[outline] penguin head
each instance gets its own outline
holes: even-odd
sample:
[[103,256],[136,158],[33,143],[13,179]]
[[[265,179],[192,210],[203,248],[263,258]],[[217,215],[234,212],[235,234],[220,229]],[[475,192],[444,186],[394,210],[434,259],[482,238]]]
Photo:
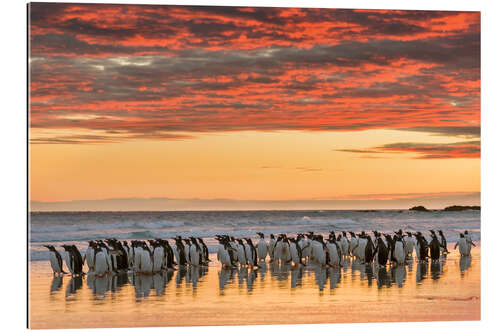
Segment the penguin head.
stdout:
[[468,235],[468,231],[466,229],[464,232],[465,235]]
[[460,233],[460,238],[464,238],[464,234],[462,233]]
[[55,250],[54,246],[50,245],[42,245],[51,251],[55,251]]
[[270,238],[273,239],[275,239],[275,236],[272,234],[270,234]]

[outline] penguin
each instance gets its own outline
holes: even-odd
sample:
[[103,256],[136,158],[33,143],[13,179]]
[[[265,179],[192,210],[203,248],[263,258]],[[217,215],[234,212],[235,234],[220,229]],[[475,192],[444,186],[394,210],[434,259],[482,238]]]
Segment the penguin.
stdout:
[[102,277],[111,270],[111,267],[109,261],[108,263],[108,258],[101,247],[96,244],[94,246],[94,274],[98,276],[98,277]]
[[223,269],[226,268],[235,268],[233,261],[230,257],[229,253],[230,249],[229,242],[227,239],[223,238],[215,238],[219,240],[219,244],[218,257],[222,265]]
[[362,231],[362,233],[358,235],[358,244],[356,248],[355,247],[356,253],[356,254],[361,263],[365,263],[365,251],[368,241],[366,238],[366,235],[364,231]]
[[377,239],[377,245],[375,249],[375,251],[376,263],[381,266],[385,266],[387,262],[389,255],[389,251],[386,245],[382,239],[380,235],[379,235]]
[[67,245],[62,245],[65,251],[65,259],[66,265],[71,275],[75,275],[76,273],[76,259],[73,253],[73,250],[71,246]]
[[325,266],[327,263],[327,251],[326,246],[324,243],[323,238],[321,235],[317,235],[314,240],[313,245],[313,254],[315,262],[319,264],[320,265]]
[[425,238],[421,233],[422,232],[417,232],[416,236],[417,240],[417,252],[418,254],[417,259],[420,261],[427,261],[428,255],[428,244]]
[[464,238],[466,239],[469,250],[469,254],[470,253],[471,247],[471,245],[475,247],[475,245],[472,241],[471,237],[467,230],[465,230],[464,233]]
[[328,253],[329,261],[329,265],[337,267],[341,266],[341,250],[334,237],[330,237],[326,246]]
[[353,231],[349,231],[351,238],[349,243],[349,247],[348,252],[349,250],[350,255],[354,257],[355,255],[354,250],[355,252],[355,249],[358,245],[358,239]]
[[182,266],[186,266],[188,264],[184,249],[184,245],[180,236],[178,236],[178,237],[174,239],[176,244],[176,250],[175,252],[176,258],[178,265]]
[[[134,251],[134,263],[133,268],[135,272],[140,272],[140,262],[143,250],[142,245],[139,241],[134,241],[134,243],[132,244]],[[108,264],[112,265],[112,263],[111,262]],[[110,267],[112,271],[112,266]]]
[[281,261],[281,253],[282,249],[283,237],[282,235],[279,235],[274,246],[273,253],[273,259],[276,261]]
[[293,238],[289,238],[290,244],[290,252],[293,263],[297,266],[301,265],[304,266],[304,264],[302,260],[302,251],[300,246],[297,241]]
[[395,259],[398,266],[403,265],[405,261],[405,257],[404,246],[401,238],[399,234],[394,236],[395,241],[394,248],[394,259]]
[[434,261],[439,260],[440,256],[440,244],[438,240],[437,235],[434,233],[432,233],[432,239],[429,245],[430,249],[431,260]]
[[150,249],[145,242],[142,245],[142,250],[140,254],[139,271],[144,274],[152,274],[153,270],[153,259],[152,261],[153,256]]
[[342,231],[342,236],[340,240],[340,244],[342,256],[345,260],[349,254],[349,242],[347,238],[347,235],[345,231]]
[[454,249],[456,249],[458,245],[459,249],[459,252],[461,257],[466,256],[470,256],[470,246],[467,241],[464,234],[462,233],[460,233],[460,237],[456,244],[455,245]]
[[153,266],[152,271],[153,273],[157,273],[161,271],[163,269],[165,257],[164,248],[156,241],[152,241],[154,242],[150,242],[150,244],[153,248]]
[[257,245],[257,253],[259,261],[265,261],[267,255],[268,249],[267,242],[266,244],[265,238],[263,233],[259,232],[256,234],[258,234],[260,238],[259,241]]
[[184,246],[184,250],[187,263],[188,264],[190,265],[191,264],[190,251],[191,243],[189,239],[187,238],[185,239],[184,240],[185,244]]
[[199,245],[202,247],[203,257],[203,264],[208,264],[209,261],[210,263],[208,247],[207,246],[204,242],[202,238],[198,238]]
[[375,246],[374,246],[370,236],[368,234],[366,237],[367,243],[365,247],[365,263],[367,264],[371,264],[373,261],[374,256]]
[[50,245],[43,245],[50,251],[49,258],[50,263],[53,271],[53,275],[55,275],[68,274],[63,269],[62,257],[61,256],[54,246]]
[[86,260],[87,264],[88,270],[90,272],[94,270],[94,243],[91,239],[88,243],[89,244],[84,256],[83,261],[84,263]]
[[191,241],[192,245],[190,247],[190,255],[191,265],[196,266],[197,266],[201,265],[203,260],[202,259],[203,253],[198,243],[194,237],[191,237]]
[[405,255],[407,258],[413,256],[413,252],[415,247],[415,243],[411,232],[407,232],[407,237],[406,235],[404,239],[405,241],[405,245],[404,249],[405,251]]
[[442,230],[438,230],[439,235],[441,239],[440,242],[440,247],[443,254],[448,254],[449,252],[447,248],[447,242]]
[[276,244],[276,240],[274,234],[270,234],[270,239],[268,249],[269,254],[270,258],[270,262],[273,262],[274,260],[274,249]]
[[250,249],[251,256],[247,256],[247,260],[250,259],[249,266],[252,267],[259,267],[257,263],[257,253],[255,248],[250,238],[247,238],[246,240],[248,245]]
[[241,239],[237,239],[236,250],[238,262],[240,263],[240,266],[246,266],[248,261],[246,255],[245,250],[245,246],[242,240]]
[[290,246],[289,241],[286,235],[283,235],[283,238],[281,246],[281,262],[283,262],[287,264],[291,262],[292,258],[291,259]]
[[386,245],[388,250],[388,259],[390,262],[394,261],[393,258],[393,240],[390,234],[384,234],[385,242]]

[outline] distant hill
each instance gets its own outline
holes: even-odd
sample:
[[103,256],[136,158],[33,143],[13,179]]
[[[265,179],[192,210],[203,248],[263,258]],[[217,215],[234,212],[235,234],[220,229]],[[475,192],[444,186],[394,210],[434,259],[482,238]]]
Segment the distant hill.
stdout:
[[466,206],[452,205],[454,206],[449,206],[445,208],[444,207],[444,211],[456,211],[473,210],[480,210],[480,206]]
[[415,206],[409,209],[411,211],[429,211],[428,209],[423,206]]

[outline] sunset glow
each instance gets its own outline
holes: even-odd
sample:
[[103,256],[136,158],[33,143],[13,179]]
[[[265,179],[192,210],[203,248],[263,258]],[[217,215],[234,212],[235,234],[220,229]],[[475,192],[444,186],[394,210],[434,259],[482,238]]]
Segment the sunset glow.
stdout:
[[65,4],[31,3],[30,8],[30,199],[45,202],[120,198],[157,198],[263,200],[385,200],[424,196],[436,197],[480,192],[480,12],[213,7]]

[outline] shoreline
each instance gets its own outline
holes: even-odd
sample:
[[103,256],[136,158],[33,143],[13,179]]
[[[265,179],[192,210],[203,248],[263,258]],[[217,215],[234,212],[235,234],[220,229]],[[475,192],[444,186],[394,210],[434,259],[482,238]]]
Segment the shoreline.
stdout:
[[61,284],[54,287],[49,262],[30,262],[29,270],[30,288],[30,327],[35,329],[42,328],[84,328],[188,326],[333,323],[480,320],[480,241],[472,251],[471,263],[464,262],[453,248],[454,244],[448,244],[452,253],[437,265],[429,263],[420,266],[416,261],[400,270],[387,267],[387,276],[382,279],[375,270],[363,269],[363,265],[350,265],[336,272],[309,267],[302,272],[286,267],[273,267],[268,263],[265,269],[257,270],[254,277],[246,270],[229,272],[216,265],[209,266],[202,275],[196,277],[196,270],[183,276],[177,271],[172,274],[169,281],[157,284],[159,277],[153,276],[142,279],[135,279],[128,274],[128,282],[124,284],[114,278],[108,281],[103,293],[95,293],[89,286],[89,277],[82,278],[82,285],[67,276],[61,279]]

